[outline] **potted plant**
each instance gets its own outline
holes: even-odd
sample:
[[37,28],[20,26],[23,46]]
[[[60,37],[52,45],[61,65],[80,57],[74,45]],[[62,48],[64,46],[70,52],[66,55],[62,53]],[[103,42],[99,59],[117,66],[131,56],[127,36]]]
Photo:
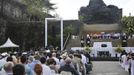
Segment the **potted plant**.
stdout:
[[124,50],[122,47],[118,47],[115,49],[116,55],[116,57],[120,57],[121,52]]
[[115,52],[120,53],[124,50],[122,47],[117,47],[115,50]]
[[84,48],[84,51],[89,52],[91,52],[91,48],[87,46],[87,47]]

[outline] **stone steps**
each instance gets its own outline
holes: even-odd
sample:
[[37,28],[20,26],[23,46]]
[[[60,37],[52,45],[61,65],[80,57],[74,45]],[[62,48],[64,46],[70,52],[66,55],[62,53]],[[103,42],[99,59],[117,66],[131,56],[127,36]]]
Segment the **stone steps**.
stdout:
[[80,38],[78,37],[75,39],[70,39],[66,47],[66,49],[70,49],[72,47],[80,47],[81,46],[80,43]]

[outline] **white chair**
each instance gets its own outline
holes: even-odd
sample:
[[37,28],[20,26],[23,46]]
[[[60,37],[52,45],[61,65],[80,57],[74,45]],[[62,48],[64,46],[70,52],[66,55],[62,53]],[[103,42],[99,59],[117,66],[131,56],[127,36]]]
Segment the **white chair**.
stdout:
[[72,73],[71,72],[61,71],[61,75],[72,75]]

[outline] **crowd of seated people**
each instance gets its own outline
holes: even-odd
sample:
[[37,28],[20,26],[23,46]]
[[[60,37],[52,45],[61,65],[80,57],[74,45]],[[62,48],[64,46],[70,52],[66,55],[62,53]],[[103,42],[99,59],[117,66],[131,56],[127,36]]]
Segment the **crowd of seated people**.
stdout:
[[[90,33],[86,35],[91,35],[89,36],[93,39],[121,39],[122,37],[121,33],[108,33],[102,32],[104,33]],[[127,36],[129,40],[130,39],[134,39],[134,34]]]
[[121,38],[121,34],[119,33],[108,33],[102,32],[104,33],[91,33],[89,34],[92,39],[120,39]]
[[91,69],[86,68],[89,62],[90,62],[89,55],[88,53],[84,52],[79,52],[66,51],[58,52],[55,50],[48,50],[50,51],[45,50],[43,51],[34,51],[31,53],[25,52],[19,53],[21,52],[11,53],[7,53],[6,55],[2,55],[2,60],[1,58],[0,63],[3,63],[0,66],[0,75],[54,75],[58,74],[63,75],[86,75]]

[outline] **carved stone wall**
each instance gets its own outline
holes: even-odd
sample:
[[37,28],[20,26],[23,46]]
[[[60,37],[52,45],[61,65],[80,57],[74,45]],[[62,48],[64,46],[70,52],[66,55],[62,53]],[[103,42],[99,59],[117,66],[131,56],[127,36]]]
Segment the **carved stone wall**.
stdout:
[[88,7],[81,7],[79,13],[79,19],[85,23],[88,24],[105,24],[118,23],[122,17],[122,9],[120,9],[116,6],[112,5],[108,5],[108,6],[102,1],[104,0],[90,0],[89,5],[86,6]]

